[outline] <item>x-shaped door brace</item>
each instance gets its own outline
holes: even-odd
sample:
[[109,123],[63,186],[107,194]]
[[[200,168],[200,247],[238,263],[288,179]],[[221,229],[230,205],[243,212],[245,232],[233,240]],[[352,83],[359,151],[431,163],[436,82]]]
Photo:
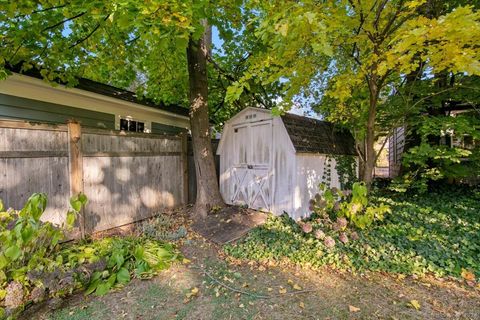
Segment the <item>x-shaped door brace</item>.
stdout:
[[254,203],[257,199],[259,195],[260,195],[265,205],[265,208],[268,210],[270,206],[266,196],[264,192],[263,187],[266,181],[268,180],[267,177],[263,177],[255,175],[254,174],[254,179],[255,183],[258,188],[254,194],[249,204],[250,207],[252,207]]
[[237,169],[234,169],[233,172],[237,188],[234,193],[232,200],[233,204],[237,199],[240,193],[242,193],[246,203],[248,200],[247,194],[244,189],[246,188],[243,184],[247,175],[248,171],[248,170],[245,169],[243,173],[244,174],[239,177],[237,173]]

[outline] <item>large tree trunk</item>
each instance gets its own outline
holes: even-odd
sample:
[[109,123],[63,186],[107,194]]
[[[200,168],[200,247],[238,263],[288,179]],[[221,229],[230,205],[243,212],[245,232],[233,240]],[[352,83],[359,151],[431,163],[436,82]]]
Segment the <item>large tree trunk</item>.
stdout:
[[205,218],[211,209],[225,206],[219,190],[211,142],[209,127],[208,104],[207,56],[209,48],[209,29],[207,26],[204,35],[198,40],[190,39],[187,50],[190,92],[190,120],[192,140],[197,182],[197,192],[194,210],[194,218]]

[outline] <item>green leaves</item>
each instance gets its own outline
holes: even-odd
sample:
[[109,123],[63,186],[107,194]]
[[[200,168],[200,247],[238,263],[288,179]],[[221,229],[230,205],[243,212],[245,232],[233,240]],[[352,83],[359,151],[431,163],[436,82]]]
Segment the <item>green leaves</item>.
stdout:
[[81,193],[77,195],[72,197],[70,200],[70,204],[73,209],[78,212],[82,209],[81,208],[87,204],[88,200],[85,194]]
[[480,276],[480,264],[477,258],[480,254],[480,203],[475,192],[466,188],[445,187],[429,194],[377,194],[371,200],[375,202],[381,201],[389,204],[392,213],[385,216],[383,222],[372,225],[369,229],[359,232],[359,239],[327,250],[321,240],[315,238],[315,233],[304,234],[295,222],[285,216],[268,218],[266,224],[251,231],[243,241],[224,247],[227,253],[237,258],[265,261],[288,261],[306,266],[318,267],[328,265],[338,269],[359,271],[368,270],[407,274],[433,274],[441,277],[450,275],[461,277],[462,269],[471,271],[476,277]]
[[131,278],[130,277],[130,272],[125,268],[120,268],[117,274],[117,280],[120,284],[124,284],[130,282]]
[[39,221],[41,216],[44,212],[46,208],[47,204],[47,198],[46,194],[40,193],[35,193],[29,197],[25,206],[20,212],[19,215],[23,218],[27,219],[31,217],[37,222]]
[[18,259],[21,255],[21,251],[19,247],[17,245],[13,245],[9,247],[4,251],[4,256],[8,258],[12,261],[14,261]]

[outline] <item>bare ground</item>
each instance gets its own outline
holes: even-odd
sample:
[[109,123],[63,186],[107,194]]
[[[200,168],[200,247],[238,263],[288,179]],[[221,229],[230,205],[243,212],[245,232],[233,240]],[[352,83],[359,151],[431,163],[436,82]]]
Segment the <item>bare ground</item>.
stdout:
[[[75,295],[64,301],[58,309],[52,310],[46,305],[26,311],[22,319],[90,319],[224,319],[480,319],[480,288],[468,288],[458,283],[431,279],[398,278],[378,273],[356,275],[328,270],[318,271],[274,266],[268,267],[245,263],[241,264],[229,264],[223,259],[218,247],[198,236],[182,245],[182,252],[192,262],[174,266],[151,280],[135,280],[125,287],[101,297]],[[235,292],[220,285],[214,281],[219,281],[233,289],[247,292],[251,295]],[[418,310],[410,304],[414,299],[421,305]],[[268,296],[267,300],[254,295]],[[302,290],[315,290],[301,294]]]

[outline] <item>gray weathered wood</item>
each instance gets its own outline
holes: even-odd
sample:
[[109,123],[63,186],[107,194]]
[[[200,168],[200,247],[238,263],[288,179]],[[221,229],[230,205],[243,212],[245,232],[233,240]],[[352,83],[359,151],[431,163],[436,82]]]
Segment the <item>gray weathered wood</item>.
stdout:
[[18,121],[0,121],[0,196],[7,207],[21,208],[30,195],[35,192],[45,192],[49,198],[47,209],[43,218],[60,225],[64,223],[70,196],[82,192],[86,194],[89,200],[80,223],[86,233],[101,231],[123,225],[149,217],[160,211],[182,205],[187,203],[186,154],[186,136],[175,136],[121,133],[116,131],[82,128],[76,123],[58,126],[35,124]]

